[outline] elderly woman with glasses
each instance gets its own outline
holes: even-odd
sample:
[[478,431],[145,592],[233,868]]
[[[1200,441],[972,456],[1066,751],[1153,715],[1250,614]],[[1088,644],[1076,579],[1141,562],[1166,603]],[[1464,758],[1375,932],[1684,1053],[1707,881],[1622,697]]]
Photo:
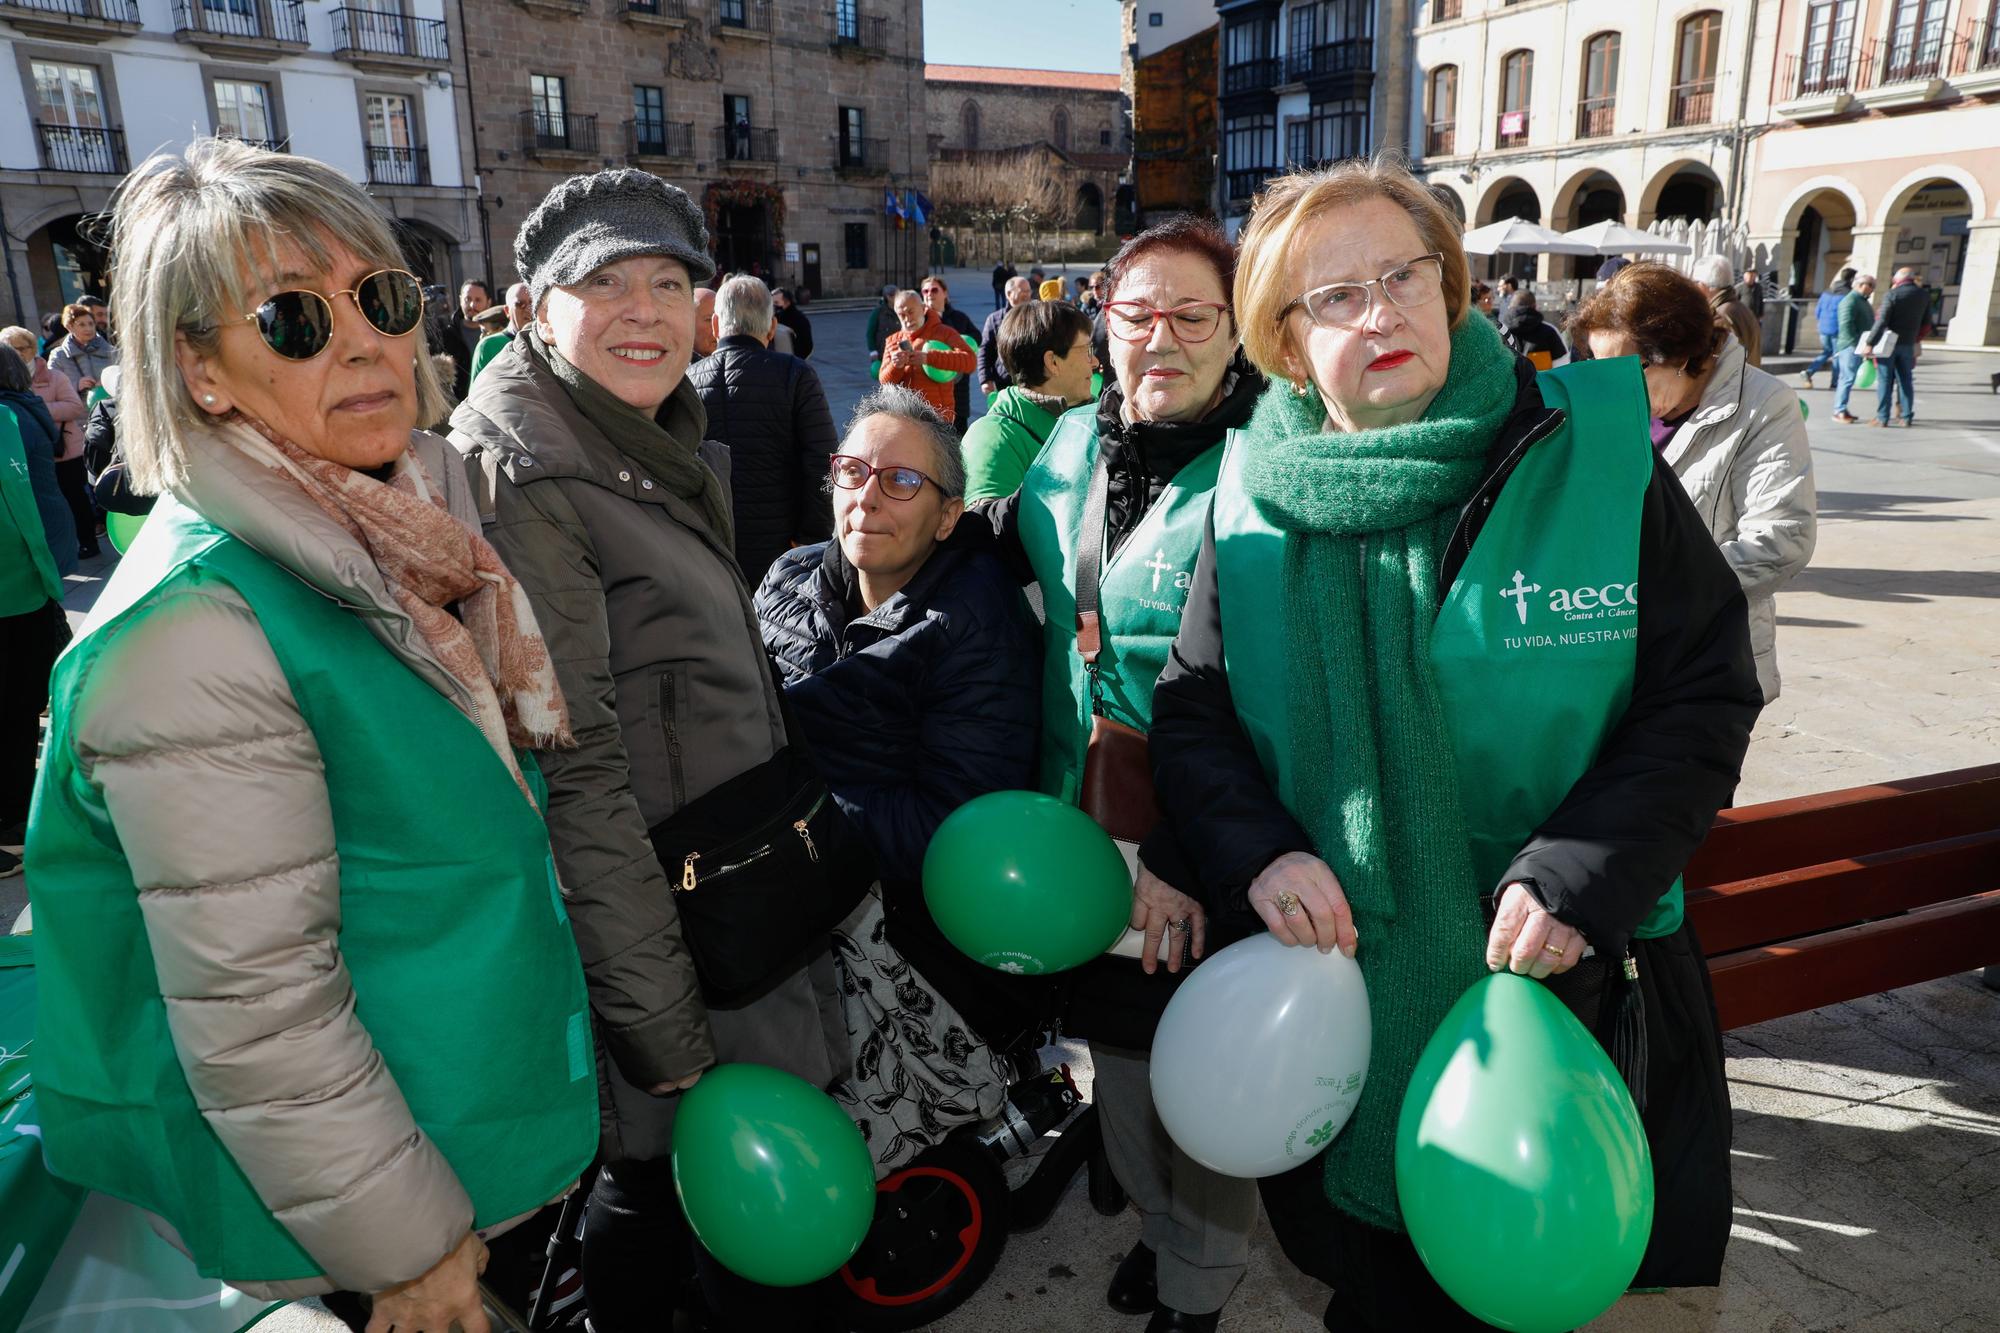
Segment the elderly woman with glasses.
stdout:
[[114,208],[116,282],[125,318],[123,446],[134,486],[164,494],[55,673],[49,737],[26,848],[42,1001],[35,1061],[46,1160],[58,1175],[149,1209],[204,1273],[270,1298],[345,1290],[373,1294],[371,1329],[482,1331],[482,1235],[534,1211],[575,1182],[598,1137],[583,976],[555,888],[533,747],[570,743],[563,695],[523,591],[485,540],[458,455],[415,428],[442,400],[419,337],[423,298],[380,208],[335,168],[222,140],[197,140],[182,157],[154,157],[128,179]]
[[1357,956],[1373,1002],[1370,1076],[1352,1118],[1318,1161],[1262,1183],[1266,1211],[1293,1261],[1335,1287],[1328,1328],[1462,1327],[1472,1323],[1428,1276],[1404,1231],[1393,1176],[1396,1117],[1419,1053],[1452,1003],[1489,969],[1545,979],[1588,1025],[1608,1034],[1643,1007],[1643,1045],[1612,1039],[1612,1054],[1643,1108],[1659,1188],[1652,1244],[1635,1285],[1715,1285],[1730,1226],[1729,1116],[1719,1035],[1701,950],[1683,918],[1679,872],[1732,791],[1760,703],[1742,592],[1649,436],[1646,388],[1634,359],[1594,361],[1538,375],[1471,309],[1458,225],[1425,187],[1396,165],[1355,161],[1269,183],[1247,224],[1235,289],[1248,355],[1274,379],[1249,426],[1228,446],[1172,662],[1158,683],[1151,749],[1160,802],[1219,917],[1259,923],[1282,943]]
[[[1016,584],[990,555],[942,546],[962,517],[965,471],[952,427],[926,401],[907,390],[887,387],[861,400],[830,463],[834,540],[793,550],[773,565],[755,599],[765,643],[784,674],[787,701],[832,793],[873,847],[881,872],[881,899],[844,927],[836,941],[842,967],[878,982],[871,988],[843,987],[850,1031],[861,1041],[845,1073],[843,1097],[872,1107],[861,1114],[880,1165],[895,1168],[953,1127],[997,1112],[1005,1083],[981,1037],[1003,1048],[1034,1019],[1040,987],[974,966],[943,941],[922,902],[921,867],[931,837],[944,817],[973,796],[1030,786],[1035,750],[1037,630]],[[895,973],[898,954],[917,965],[921,992],[878,984]],[[966,1078],[938,1077],[927,1062],[946,1061]],[[940,1006],[926,978],[935,983],[953,1007]],[[889,953],[875,927],[886,918]]]
[[1111,1278],[1106,1299],[1124,1313],[1152,1313],[1151,1330],[1211,1330],[1245,1269],[1256,1204],[1253,1184],[1208,1171],[1171,1144],[1152,1106],[1149,1053],[1158,1018],[1182,977],[1210,946],[1207,918],[1168,835],[1157,833],[1144,738],[1152,720],[1152,691],[1181,618],[1225,437],[1248,422],[1265,381],[1240,355],[1230,293],[1236,250],[1213,224],[1183,216],[1129,240],[1105,269],[1111,378],[1094,407],[1063,414],[1017,490],[960,527],[961,540],[991,542],[1020,582],[1038,584],[1047,618],[1042,645],[1041,790],[1089,811],[1137,856],[1128,955],[1102,958],[1073,973],[1065,1030],[1091,1040],[1098,1104],[1112,1171],[1142,1212],[1142,1235]]

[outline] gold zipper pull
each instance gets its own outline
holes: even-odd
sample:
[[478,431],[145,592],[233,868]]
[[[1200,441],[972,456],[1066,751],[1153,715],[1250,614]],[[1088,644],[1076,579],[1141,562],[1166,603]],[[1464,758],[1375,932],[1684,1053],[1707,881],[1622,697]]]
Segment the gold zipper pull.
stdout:
[[695,868],[695,862],[700,859],[701,854],[697,852],[691,852],[685,856],[681,886],[681,890],[685,892],[693,892],[697,886],[697,876]]
[[805,819],[799,819],[794,822],[793,826],[795,830],[803,840],[811,860],[816,863],[819,859],[816,847]]

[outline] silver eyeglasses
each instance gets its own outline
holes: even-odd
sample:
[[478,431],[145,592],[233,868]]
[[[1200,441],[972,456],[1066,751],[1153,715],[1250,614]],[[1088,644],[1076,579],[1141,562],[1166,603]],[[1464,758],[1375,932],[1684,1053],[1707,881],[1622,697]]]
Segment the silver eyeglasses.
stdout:
[[1358,328],[1372,311],[1375,287],[1390,304],[1405,308],[1421,307],[1438,298],[1442,289],[1442,252],[1434,252],[1405,262],[1389,272],[1367,282],[1345,282],[1329,284],[1307,291],[1287,304],[1276,317],[1281,324],[1293,310],[1302,307],[1314,323],[1328,329]]

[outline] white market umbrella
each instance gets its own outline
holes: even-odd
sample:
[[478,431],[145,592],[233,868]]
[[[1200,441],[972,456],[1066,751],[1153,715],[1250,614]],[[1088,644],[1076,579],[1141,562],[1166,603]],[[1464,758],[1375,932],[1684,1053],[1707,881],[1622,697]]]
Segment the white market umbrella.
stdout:
[[1666,237],[1628,227],[1613,220],[1606,220],[1561,234],[1564,240],[1588,246],[1591,253],[1603,255],[1648,253],[1663,254],[1692,254],[1692,246]]
[[1508,218],[1465,232],[1462,240],[1463,248],[1469,253],[1484,255],[1507,254],[1524,254],[1595,255],[1599,252],[1589,245],[1572,240],[1539,225],[1516,218]]

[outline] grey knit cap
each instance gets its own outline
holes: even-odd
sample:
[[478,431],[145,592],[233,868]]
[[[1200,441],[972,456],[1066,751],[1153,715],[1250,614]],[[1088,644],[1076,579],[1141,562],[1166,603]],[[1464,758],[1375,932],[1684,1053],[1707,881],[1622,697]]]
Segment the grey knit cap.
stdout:
[[684,262],[695,284],[713,277],[716,266],[707,253],[709,237],[700,209],[686,192],[651,173],[633,168],[618,168],[570,178],[553,188],[518,229],[514,244],[515,268],[529,285],[535,310],[551,286],[574,284],[608,264],[637,255],[665,255]]

